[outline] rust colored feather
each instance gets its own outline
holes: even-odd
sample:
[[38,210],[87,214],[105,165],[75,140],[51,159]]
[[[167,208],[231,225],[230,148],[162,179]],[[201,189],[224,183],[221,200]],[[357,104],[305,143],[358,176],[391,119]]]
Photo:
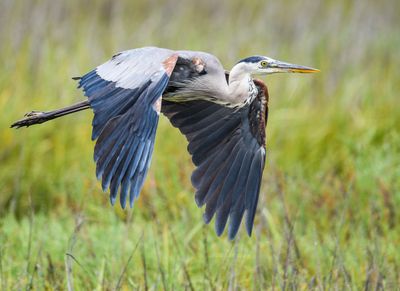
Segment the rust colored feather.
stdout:
[[165,60],[162,64],[164,68],[165,69],[168,76],[171,76],[172,71],[174,70],[175,66],[176,63],[178,58],[178,54],[174,54],[172,55],[166,59]]
[[[259,140],[265,148],[265,132],[267,123],[268,115],[268,104],[269,98],[268,91],[267,87],[264,82],[258,79],[253,79],[254,82],[258,90],[258,94],[255,101],[252,102],[258,102],[259,106],[256,117],[259,122],[256,122],[257,126],[252,127],[253,135],[259,137]],[[257,110],[255,109],[251,109],[250,111]]]

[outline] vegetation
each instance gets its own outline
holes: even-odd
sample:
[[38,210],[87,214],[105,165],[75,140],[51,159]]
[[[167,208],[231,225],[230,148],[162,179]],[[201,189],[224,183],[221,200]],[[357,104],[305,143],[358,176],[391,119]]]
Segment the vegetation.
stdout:
[[[0,290],[39,289],[115,289],[164,290],[283,289],[380,289],[393,290],[400,286],[400,213],[400,108],[399,104],[400,32],[400,1],[296,1],[292,0],[274,1],[197,1],[191,5],[175,0],[161,4],[154,1],[2,0],[0,4],[0,165]],[[275,58],[322,69],[320,74],[308,75],[275,75],[267,78],[270,94],[270,113],[267,130],[267,160],[253,236],[249,239],[242,228],[236,241],[216,237],[212,225],[203,225],[202,210],[195,206],[190,178],[193,167],[185,148],[186,141],[165,117],[161,119],[152,166],[140,198],[133,210],[121,210],[119,206],[111,207],[94,174],[93,144],[90,140],[92,112],[83,112],[28,129],[12,130],[8,126],[28,111],[52,109],[79,101],[84,98],[71,77],[82,75],[118,51],[147,45],[208,51],[218,56],[228,69],[239,59],[254,54],[264,54]]]

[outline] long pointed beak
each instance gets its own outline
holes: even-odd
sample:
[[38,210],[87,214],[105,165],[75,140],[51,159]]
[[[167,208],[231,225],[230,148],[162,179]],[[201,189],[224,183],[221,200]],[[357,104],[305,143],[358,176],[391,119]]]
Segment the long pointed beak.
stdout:
[[271,68],[276,72],[282,72],[301,73],[311,73],[320,72],[320,70],[313,68],[305,66],[288,63],[279,61],[275,61],[269,64],[270,69]]

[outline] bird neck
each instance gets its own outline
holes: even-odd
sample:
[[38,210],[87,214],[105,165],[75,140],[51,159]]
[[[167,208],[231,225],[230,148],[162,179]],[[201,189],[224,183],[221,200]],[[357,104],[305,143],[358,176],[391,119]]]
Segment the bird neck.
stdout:
[[251,101],[257,94],[257,90],[250,73],[247,72],[244,64],[239,63],[233,67],[230,73],[229,78],[229,94],[234,102],[238,103],[242,103]]

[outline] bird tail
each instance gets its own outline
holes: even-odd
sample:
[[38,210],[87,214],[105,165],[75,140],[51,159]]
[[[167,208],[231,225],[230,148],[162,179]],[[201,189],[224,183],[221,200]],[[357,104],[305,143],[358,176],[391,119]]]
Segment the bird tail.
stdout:
[[24,115],[24,118],[15,122],[11,126],[11,128],[18,128],[26,126],[27,127],[32,126],[30,125],[40,124],[59,117],[73,113],[90,108],[89,100],[84,100],[84,101],[56,110],[44,112],[38,111],[32,111]]

